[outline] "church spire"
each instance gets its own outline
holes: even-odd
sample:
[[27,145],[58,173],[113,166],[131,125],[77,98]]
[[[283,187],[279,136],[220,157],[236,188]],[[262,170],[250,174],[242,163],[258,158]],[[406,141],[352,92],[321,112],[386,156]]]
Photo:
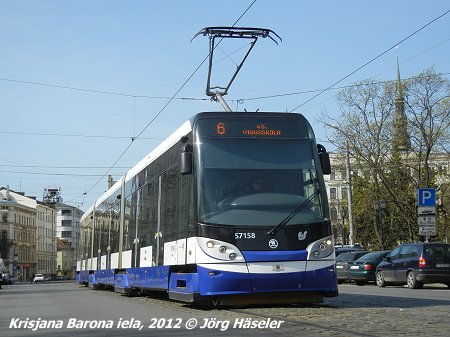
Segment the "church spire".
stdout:
[[399,62],[397,56],[397,80],[396,87],[397,89],[395,103],[395,109],[393,127],[393,140],[392,149],[393,155],[400,155],[400,152],[409,150],[410,145],[410,139],[408,134],[407,125],[407,119],[405,111],[405,105],[403,88],[403,84],[401,80],[400,73]]

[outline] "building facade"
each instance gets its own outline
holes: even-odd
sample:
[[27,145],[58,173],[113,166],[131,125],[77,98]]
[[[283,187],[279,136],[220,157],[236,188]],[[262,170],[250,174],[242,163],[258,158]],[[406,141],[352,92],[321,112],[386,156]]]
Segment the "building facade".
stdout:
[[20,281],[30,281],[36,272],[36,246],[37,204],[35,199],[27,197],[22,193],[17,193],[7,188],[0,188],[0,203],[1,217],[0,228],[1,234],[0,249],[2,256],[1,256],[10,275]]
[[331,223],[336,244],[342,245],[346,245],[350,243],[349,236],[349,230],[346,225],[344,220],[348,218],[349,210],[348,205],[349,181],[347,174],[347,168],[344,164],[346,159],[341,155],[334,153],[330,153],[331,170],[331,174],[324,177],[329,201]]
[[38,201],[37,206],[37,216],[36,239],[37,260],[36,269],[36,273],[41,273],[49,276],[53,279],[56,275],[56,213],[57,213],[56,209]]
[[64,241],[67,246],[71,247],[72,251],[70,255],[72,259],[71,263],[71,267],[72,273],[76,270],[76,264],[78,252],[78,247],[80,236],[80,222],[83,211],[75,207],[61,203],[56,203],[55,207],[57,211],[57,231],[56,235],[59,239]]
[[73,278],[75,275],[73,268],[73,261],[75,256],[73,247],[71,245],[67,240],[57,239],[57,275],[60,277],[64,277]]

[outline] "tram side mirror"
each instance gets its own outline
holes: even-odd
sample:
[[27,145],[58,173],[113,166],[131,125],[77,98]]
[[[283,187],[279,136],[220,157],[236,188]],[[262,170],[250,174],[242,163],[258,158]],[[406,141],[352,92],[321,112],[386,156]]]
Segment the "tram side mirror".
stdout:
[[193,162],[192,150],[192,146],[188,144],[187,144],[182,147],[181,151],[180,164],[180,174],[183,175],[192,174],[193,166],[192,162]]
[[330,162],[329,155],[326,150],[324,146],[320,144],[317,144],[317,148],[321,165],[323,174],[328,175],[331,173],[331,166]]

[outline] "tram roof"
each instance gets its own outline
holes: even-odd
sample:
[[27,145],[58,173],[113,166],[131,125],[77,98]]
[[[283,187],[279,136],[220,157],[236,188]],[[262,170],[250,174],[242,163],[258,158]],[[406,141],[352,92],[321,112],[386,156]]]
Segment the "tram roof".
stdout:
[[184,136],[192,130],[192,123],[195,116],[184,123],[153,150],[132,168],[126,173],[125,178],[125,183],[131,180],[135,176],[152,162],[180,140],[180,138]]
[[89,215],[93,212],[94,206],[94,204],[90,206],[83,214],[80,220],[80,222],[83,222],[86,217],[91,216]]
[[195,117],[194,115],[193,117],[184,123],[163,141],[153,150],[133,167],[123,176],[109,189],[96,200],[94,204],[86,211],[81,219],[82,220],[94,211],[94,207],[96,207],[106,200],[118,190],[121,188],[123,181],[127,182],[130,180],[162,154],[177,142],[179,141],[181,137],[185,135],[192,130],[192,124]]

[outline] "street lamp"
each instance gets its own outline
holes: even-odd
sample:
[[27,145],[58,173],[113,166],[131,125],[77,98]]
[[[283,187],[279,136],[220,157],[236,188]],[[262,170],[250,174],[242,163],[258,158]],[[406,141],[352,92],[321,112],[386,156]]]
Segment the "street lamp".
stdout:
[[350,163],[350,154],[349,143],[347,139],[346,144],[346,150],[347,154],[346,159],[347,160],[346,165],[347,176],[348,186],[347,192],[348,204],[349,229],[349,234],[350,244],[354,246],[354,226],[353,222],[352,201],[352,187],[353,189],[352,182],[352,173]]
[[448,215],[446,209],[444,208],[443,197],[440,197],[438,200],[438,205],[437,209],[444,217],[444,222],[445,226],[444,229],[445,241],[447,244],[448,240]]
[[377,200],[373,202],[373,206],[375,210],[375,228],[378,228],[378,222],[380,227],[379,235],[380,245],[381,250],[385,250],[384,245],[383,224],[383,220],[382,217],[387,206],[387,204],[385,200]]

